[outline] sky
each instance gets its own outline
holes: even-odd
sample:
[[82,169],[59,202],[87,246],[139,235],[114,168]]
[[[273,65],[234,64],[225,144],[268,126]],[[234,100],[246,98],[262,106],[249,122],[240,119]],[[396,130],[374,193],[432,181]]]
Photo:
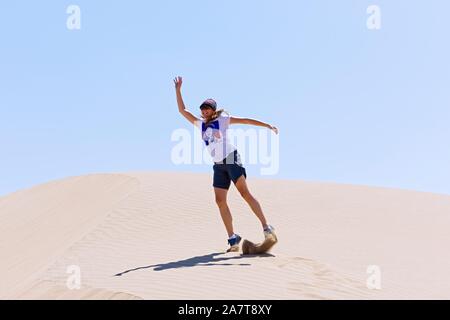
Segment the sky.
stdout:
[[[52,180],[93,173],[144,171],[170,171],[213,172],[209,164],[175,164],[171,157],[175,143],[171,138],[174,131],[181,128],[191,129],[190,124],[178,113],[172,79],[177,75],[184,76],[183,95],[188,109],[199,115],[198,105],[207,98],[213,98],[232,115],[257,119],[279,127],[279,169],[276,174],[262,176],[259,163],[246,165],[248,178],[289,179],[387,187],[450,194],[450,89],[449,1],[364,0],[272,1],[264,0],[196,1],[104,1],[0,1],[0,196]],[[379,8],[379,29],[369,29],[367,23],[373,14],[367,10],[372,4]],[[70,4],[80,8],[79,29],[68,28],[67,21],[73,21],[73,12],[66,12]]]

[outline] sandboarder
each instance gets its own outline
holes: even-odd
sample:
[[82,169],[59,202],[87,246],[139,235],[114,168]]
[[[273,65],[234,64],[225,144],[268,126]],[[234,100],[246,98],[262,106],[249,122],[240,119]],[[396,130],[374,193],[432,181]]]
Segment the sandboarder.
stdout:
[[232,180],[241,195],[261,222],[264,234],[266,240],[270,240],[277,239],[274,232],[274,228],[268,224],[259,203],[250,192],[246,183],[246,171],[241,162],[239,153],[235,147],[227,141],[227,130],[230,124],[246,124],[264,127],[268,128],[278,134],[278,129],[274,126],[255,119],[234,117],[230,116],[224,109],[217,110],[217,102],[213,99],[207,99],[200,105],[201,115],[200,119],[187,110],[183,101],[181,92],[182,82],[182,77],[176,77],[174,81],[179,112],[191,123],[201,130],[203,140],[214,161],[213,170],[213,184],[215,195],[215,199],[228,235],[228,241],[229,247],[226,252],[234,252],[239,251],[239,245],[242,239],[239,234],[234,233],[231,213],[227,203],[227,193]]

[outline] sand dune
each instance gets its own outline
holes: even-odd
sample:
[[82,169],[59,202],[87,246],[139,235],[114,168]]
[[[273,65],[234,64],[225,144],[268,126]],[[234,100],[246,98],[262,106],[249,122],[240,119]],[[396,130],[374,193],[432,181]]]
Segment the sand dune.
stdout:
[[116,292],[98,288],[91,288],[84,286],[78,289],[68,290],[68,287],[51,281],[40,281],[35,285],[14,298],[22,300],[142,300],[142,298],[121,292]]
[[[0,197],[0,298],[5,299],[410,299],[450,299],[450,258],[446,250],[450,245],[450,196],[405,190],[341,184],[251,178],[247,181],[278,233],[279,242],[269,255],[257,256],[242,256],[238,253],[223,253],[226,248],[226,235],[215,204],[210,174],[156,172],[133,172],[118,174],[95,174],[54,181]],[[259,223],[233,187],[229,195],[229,204],[233,214],[236,231],[250,240],[262,240]],[[369,265],[377,265],[381,273],[381,290],[371,290],[366,285]],[[68,266],[80,266],[81,289],[68,289]]]

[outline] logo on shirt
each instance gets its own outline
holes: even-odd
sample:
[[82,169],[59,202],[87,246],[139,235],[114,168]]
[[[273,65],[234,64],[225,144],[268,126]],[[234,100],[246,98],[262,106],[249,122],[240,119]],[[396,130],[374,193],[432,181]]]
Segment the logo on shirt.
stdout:
[[219,122],[220,121],[216,120],[207,125],[206,126],[204,122],[202,125],[202,137],[204,141],[207,146],[212,143],[216,143],[221,142],[223,138],[221,133],[220,131]]

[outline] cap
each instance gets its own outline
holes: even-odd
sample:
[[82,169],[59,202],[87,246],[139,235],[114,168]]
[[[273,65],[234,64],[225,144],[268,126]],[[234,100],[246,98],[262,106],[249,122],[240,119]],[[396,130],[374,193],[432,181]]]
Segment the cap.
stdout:
[[210,107],[208,108],[212,108],[215,111],[217,108],[217,104],[215,100],[213,99],[209,99],[205,100],[200,106],[200,109]]

